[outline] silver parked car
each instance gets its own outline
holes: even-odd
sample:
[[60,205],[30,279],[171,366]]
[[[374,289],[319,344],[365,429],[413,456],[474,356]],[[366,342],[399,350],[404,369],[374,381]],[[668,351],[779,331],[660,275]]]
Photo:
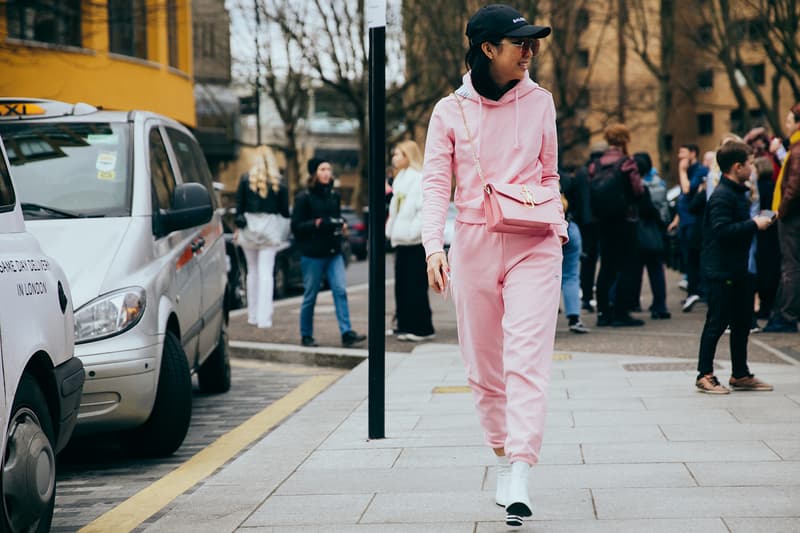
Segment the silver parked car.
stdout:
[[154,456],[171,454],[182,444],[190,423],[192,395],[191,372],[197,372],[202,391],[225,392],[231,385],[225,321],[226,260],[221,221],[215,211],[210,172],[198,144],[187,128],[164,116],[138,111],[102,111],[88,105],[29,99],[0,99],[0,107],[16,110],[0,118],[0,133],[7,148],[28,230],[38,238],[43,249],[62,264],[71,285],[75,311],[75,353],[82,360],[86,373],[76,433],[125,430],[124,444],[134,454]]

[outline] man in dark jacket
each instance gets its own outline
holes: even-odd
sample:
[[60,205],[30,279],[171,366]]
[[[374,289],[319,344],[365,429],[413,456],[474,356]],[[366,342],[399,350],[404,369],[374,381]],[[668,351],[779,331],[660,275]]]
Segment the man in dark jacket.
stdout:
[[345,263],[342,253],[342,238],[344,222],[341,217],[340,197],[332,188],[333,174],[330,162],[320,159],[312,159],[307,163],[310,176],[308,188],[297,194],[292,215],[292,230],[301,252],[301,264],[304,286],[304,296],[301,308],[300,321],[301,345],[306,346],[318,346],[313,336],[313,317],[316,300],[324,272],[331,289],[343,345],[348,347],[363,341],[367,338],[353,331],[350,323],[346,289]]
[[752,172],[752,152],[748,145],[736,141],[723,144],[716,156],[723,177],[711,196],[705,209],[703,233],[704,237],[701,262],[708,284],[708,309],[699,349],[698,374],[696,386],[701,393],[726,394],[731,391],[719,383],[713,372],[713,362],[718,341],[728,325],[731,329],[730,342],[732,373],[729,383],[734,390],[773,390],[772,386],[756,378],[750,373],[747,363],[747,344],[753,311],[752,304],[753,293],[748,272],[749,250],[755,231],[766,229],[773,221],[763,216],[750,217],[745,185]]

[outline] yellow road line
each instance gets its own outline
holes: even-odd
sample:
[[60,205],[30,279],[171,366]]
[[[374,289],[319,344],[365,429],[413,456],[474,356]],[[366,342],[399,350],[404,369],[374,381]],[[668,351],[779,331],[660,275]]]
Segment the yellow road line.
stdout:
[[240,451],[294,412],[321,392],[340,376],[336,375],[319,375],[310,378],[286,395],[261,411],[239,426],[219,438],[176,469],[82,528],[78,533],[126,533],[131,531],[174,499],[214,472]]

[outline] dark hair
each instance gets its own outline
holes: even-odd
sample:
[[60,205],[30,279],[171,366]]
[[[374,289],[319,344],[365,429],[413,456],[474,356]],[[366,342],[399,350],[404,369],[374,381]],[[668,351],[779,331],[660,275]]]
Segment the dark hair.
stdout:
[[719,148],[716,154],[716,159],[720,169],[723,174],[729,173],[734,164],[738,163],[743,164],[747,162],[748,158],[752,153],[751,147],[744,142],[732,141],[724,144]]
[[638,152],[633,154],[633,158],[637,165],[640,176],[644,177],[650,172],[653,167],[652,162],[650,155],[646,152]]
[[485,97],[490,97],[497,89],[493,79],[491,77],[489,70],[491,62],[481,48],[482,42],[489,42],[496,46],[500,44],[501,39],[497,38],[472,44],[466,54],[465,59],[465,65],[470,71],[470,75],[473,86],[478,93]]
[[765,180],[769,179],[771,180],[774,173],[774,169],[771,157],[764,156],[760,156],[754,160],[754,165],[756,169],[758,180]]
[[790,112],[794,115],[794,119],[796,123],[800,123],[800,103],[796,103],[790,110]]
[[697,156],[699,155],[699,148],[696,144],[686,143],[687,144],[682,144],[681,143],[680,148],[685,148],[692,152]]

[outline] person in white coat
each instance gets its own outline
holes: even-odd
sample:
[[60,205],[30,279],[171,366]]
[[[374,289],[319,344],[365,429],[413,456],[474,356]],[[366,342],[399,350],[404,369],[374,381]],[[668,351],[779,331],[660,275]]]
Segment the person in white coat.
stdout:
[[385,233],[395,251],[395,297],[397,326],[394,332],[399,340],[418,342],[432,339],[435,335],[428,295],[428,282],[426,268],[425,252],[422,242],[422,216],[423,194],[421,173],[423,158],[418,145],[412,140],[405,140],[395,146],[392,153],[392,163],[397,172],[392,185],[393,191]]

